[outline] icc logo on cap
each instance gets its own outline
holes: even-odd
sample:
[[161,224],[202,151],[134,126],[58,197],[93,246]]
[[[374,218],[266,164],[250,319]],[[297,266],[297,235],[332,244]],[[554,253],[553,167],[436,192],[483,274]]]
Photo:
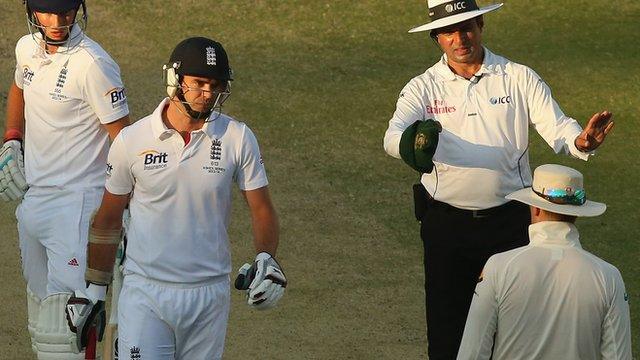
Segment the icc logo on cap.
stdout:
[[445,6],[445,10],[449,13],[454,12],[452,11],[466,9],[466,3],[464,2],[456,2],[458,3],[449,4]]

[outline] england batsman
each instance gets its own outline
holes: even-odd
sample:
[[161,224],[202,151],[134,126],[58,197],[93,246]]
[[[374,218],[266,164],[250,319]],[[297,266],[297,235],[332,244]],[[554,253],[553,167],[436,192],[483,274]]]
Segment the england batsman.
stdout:
[[[127,101],[118,66],[104,50],[83,32],[88,18],[84,0],[27,0],[25,4],[29,33],[20,39],[15,47],[16,63],[15,76],[8,93],[4,141],[0,155],[0,198],[6,201],[23,200],[16,210],[23,274],[26,281],[29,334],[33,350],[39,359],[85,359],[78,346],[76,335],[69,331],[64,316],[64,306],[74,290],[84,286],[87,240],[90,217],[99,204],[103,192],[109,143],[129,121]],[[104,294],[97,293],[90,295],[96,299],[102,299]]]
[[[242,267],[245,283],[238,286],[247,289],[247,303],[258,310],[273,307],[283,294],[287,281],[275,258],[279,229],[276,213],[269,196],[267,177],[256,138],[248,126],[221,113],[221,107],[230,94],[231,71],[226,51],[220,43],[206,38],[195,37],[186,39],[177,45],[163,69],[168,97],[161,102],[153,113],[123,130],[115,140],[109,152],[107,181],[102,203],[91,225],[86,278],[90,283],[88,292],[102,292],[111,279],[112,267],[121,231],[122,214],[131,193],[131,219],[128,229],[123,283],[118,304],[120,357],[150,359],[221,359],[228,317],[231,262],[227,229],[230,213],[232,184],[237,183],[250,209],[257,256],[253,265]],[[67,303],[71,326],[81,327],[94,312],[96,302],[81,291]]]

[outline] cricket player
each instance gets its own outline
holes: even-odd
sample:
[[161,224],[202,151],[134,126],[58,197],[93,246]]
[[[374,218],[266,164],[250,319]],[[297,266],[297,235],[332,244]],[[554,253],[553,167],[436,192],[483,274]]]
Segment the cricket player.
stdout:
[[0,198],[9,201],[22,200],[16,211],[23,272],[27,286],[28,327],[33,349],[39,359],[84,359],[76,344],[76,337],[67,327],[64,315],[65,304],[74,290],[84,285],[87,239],[90,217],[100,203],[104,187],[106,161],[110,142],[129,121],[127,100],[117,64],[98,44],[85,35],[83,30],[87,20],[87,10],[83,0],[26,0],[26,6],[29,34],[19,40],[15,48],[16,62],[15,78],[8,91],[7,112],[3,145],[0,154]]
[[80,332],[83,324],[90,323],[100,304],[94,293],[104,293],[111,279],[113,262],[121,231],[122,213],[132,193],[130,206],[131,218],[128,229],[123,283],[118,305],[120,357],[150,359],[221,359],[228,317],[231,261],[227,228],[230,214],[232,184],[237,183],[250,209],[257,256],[253,265],[242,268],[250,306],[259,309],[273,307],[282,295],[287,282],[275,258],[279,232],[277,216],[269,196],[267,177],[256,138],[247,125],[221,113],[221,107],[230,94],[231,71],[226,51],[220,43],[203,37],[193,37],[178,43],[164,68],[168,97],[161,102],[153,113],[123,130],[113,143],[109,153],[106,191],[90,230],[86,279],[90,284],[86,290],[78,290],[67,306],[70,324]]
[[384,137],[384,149],[391,156],[402,159],[410,166],[422,174],[420,184],[414,185],[416,218],[421,221],[421,236],[424,248],[425,291],[428,349],[430,360],[455,359],[477,278],[488,257],[495,253],[528,244],[527,229],[530,221],[529,210],[525,205],[505,199],[505,195],[532,184],[529,163],[529,127],[533,127],[556,153],[563,152],[584,160],[601,144],[613,126],[612,114],[606,110],[594,114],[583,129],[576,120],[565,115],[552,96],[549,86],[531,69],[494,53],[482,45],[484,14],[499,9],[502,3],[479,7],[474,0],[428,0],[431,22],[413,29],[409,32],[430,31],[431,37],[443,53],[441,59],[423,73],[411,79],[401,91]]
[[537,359],[632,360],[629,303],[622,276],[616,267],[582,249],[575,221],[577,217],[601,216],[607,205],[588,200],[581,173],[571,168],[559,165],[547,164],[535,169],[532,186],[509,194],[507,198],[531,206],[531,224],[529,228],[530,245],[490,256],[476,286],[458,356],[458,360],[503,359],[533,360]]

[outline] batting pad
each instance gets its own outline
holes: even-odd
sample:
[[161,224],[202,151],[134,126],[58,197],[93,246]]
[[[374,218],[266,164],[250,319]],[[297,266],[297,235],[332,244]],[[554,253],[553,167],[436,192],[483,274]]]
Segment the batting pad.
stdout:
[[76,335],[70,331],[67,322],[65,312],[66,304],[71,295],[70,293],[60,293],[47,296],[41,301],[35,335],[35,341],[39,360],[80,360],[84,359],[84,353],[79,353],[76,345]]
[[32,349],[35,354],[37,354],[37,349],[35,339],[35,333],[38,322],[40,303],[41,305],[41,299],[39,298],[27,287],[26,291],[27,293],[27,302],[28,324],[28,331],[30,336]]

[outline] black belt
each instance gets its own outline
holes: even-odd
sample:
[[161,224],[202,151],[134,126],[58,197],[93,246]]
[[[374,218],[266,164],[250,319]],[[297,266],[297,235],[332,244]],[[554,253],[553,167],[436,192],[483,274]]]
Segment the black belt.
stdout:
[[432,206],[437,207],[447,212],[455,214],[461,216],[476,218],[483,218],[497,215],[519,207],[524,205],[516,201],[510,201],[502,205],[486,209],[475,210],[471,210],[461,209],[440,201],[432,200]]

